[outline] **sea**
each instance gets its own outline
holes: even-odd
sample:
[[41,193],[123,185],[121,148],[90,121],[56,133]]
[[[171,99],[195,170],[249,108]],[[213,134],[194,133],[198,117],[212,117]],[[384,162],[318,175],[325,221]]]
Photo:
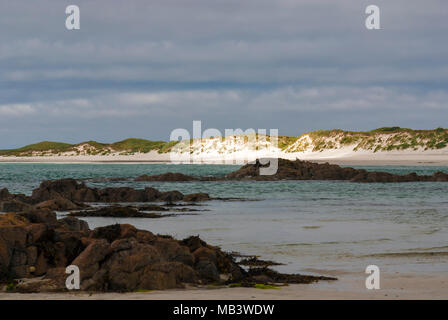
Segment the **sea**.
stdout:
[[[132,179],[143,174],[153,175],[168,172],[180,172],[188,175],[221,177],[239,168],[233,165],[177,164],[55,164],[33,163],[0,163],[0,188],[6,187],[13,193],[23,193],[29,195],[44,180],[66,178],[82,179],[89,186],[98,188],[124,186],[136,188],[154,187],[162,191],[178,190],[184,193],[205,192],[216,198],[234,198],[230,200],[216,200],[205,202],[193,208],[200,210],[157,219],[139,218],[84,218],[91,228],[118,223],[128,223],[158,234],[167,234],[179,239],[198,234],[204,241],[230,252],[238,252],[243,255],[255,255],[264,260],[272,260],[283,264],[274,268],[281,272],[315,274],[349,273],[363,272],[368,265],[376,265],[385,272],[435,273],[448,272],[448,183],[437,182],[387,183],[355,183],[344,181],[286,181],[264,182],[245,181],[193,182],[136,182]],[[357,166],[356,168],[402,174],[413,172],[420,174],[431,174],[436,171],[448,172],[448,167],[422,166]],[[102,178],[131,178],[125,181],[107,181]]]

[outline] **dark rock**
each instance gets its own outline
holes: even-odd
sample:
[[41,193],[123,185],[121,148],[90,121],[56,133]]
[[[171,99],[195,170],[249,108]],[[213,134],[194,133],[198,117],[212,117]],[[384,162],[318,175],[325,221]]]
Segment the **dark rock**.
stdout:
[[0,211],[5,212],[18,212],[27,210],[31,209],[31,205],[25,203],[15,199],[12,200],[0,202]]
[[58,220],[59,224],[61,225],[70,231],[76,231],[85,232],[89,231],[89,227],[87,222],[76,218],[71,216],[66,217]]
[[448,174],[441,172],[435,173],[431,176],[424,175],[420,176],[415,173],[400,175],[383,172],[367,171],[363,169],[356,169],[348,167],[342,167],[325,163],[322,164],[298,160],[293,161],[284,159],[278,159],[278,171],[273,175],[260,175],[260,168],[265,167],[270,165],[262,165],[258,159],[255,163],[247,164],[236,171],[231,173],[226,176],[226,180],[258,180],[262,181],[285,180],[347,180],[353,182],[382,183],[400,182],[433,181],[448,181]]
[[245,281],[256,283],[259,283],[261,277],[266,280],[262,283],[311,283],[316,282],[322,280],[338,280],[332,277],[318,276],[314,276],[295,274],[282,274],[271,269],[267,268],[251,268],[247,273],[247,277]]
[[126,217],[147,218],[159,218],[166,217],[172,215],[164,215],[153,213],[148,213],[139,211],[132,207],[127,206],[125,207],[118,206],[114,207],[106,207],[95,210],[89,210],[77,212],[72,212],[67,216],[74,217]]
[[159,195],[158,200],[165,201],[169,203],[183,200],[184,197],[183,194],[178,191],[166,191],[168,192],[164,192]]
[[77,205],[71,201],[67,199],[60,197],[58,198],[44,201],[35,205],[36,210],[37,209],[48,209],[58,211],[64,211],[80,209],[80,206]]
[[156,201],[159,197],[161,193],[156,189],[151,187],[148,187],[144,189],[144,192],[146,201]]
[[74,195],[76,191],[86,188],[84,184],[80,184],[74,179],[59,179],[61,180],[46,181],[42,182],[39,188],[35,189],[32,194],[32,198],[36,201],[41,201],[39,202],[60,198],[64,198],[72,200]]
[[56,213],[48,209],[33,209],[26,211],[17,214],[27,219],[29,222],[34,223],[43,223],[54,224],[57,222]]
[[9,192],[7,188],[4,188],[0,189],[0,201],[8,200],[11,199],[11,194]]
[[92,237],[98,239],[105,239],[110,242],[112,242],[120,238],[121,234],[121,226],[118,224],[113,224],[115,225],[110,225],[108,226],[95,228],[92,233]]
[[282,265],[284,264],[268,260],[261,260],[254,256],[253,257],[242,259],[238,264],[240,265],[252,267],[265,267],[278,265]]
[[166,173],[157,175],[150,175],[152,176],[147,175],[143,175],[136,178],[135,181],[160,181],[158,182],[167,181],[171,182],[188,181],[194,181],[198,180],[197,178],[180,173],[175,173],[170,172]]
[[196,193],[192,194],[188,194],[183,197],[183,201],[187,202],[191,202],[206,201],[211,199],[209,195],[206,193]]
[[216,265],[212,262],[208,260],[201,260],[195,264],[195,269],[198,273],[201,279],[203,279],[207,282],[217,282],[221,279],[220,278]]
[[55,222],[51,209],[17,214],[12,213],[0,215],[0,283],[15,281],[17,292],[65,291],[65,267],[72,264],[79,267],[82,281],[80,289],[95,291],[134,291],[140,289],[151,290],[155,289],[182,288],[185,284],[230,283],[234,282],[249,283],[256,281],[295,282],[308,282],[311,278],[298,275],[283,275],[267,269],[246,272],[236,263],[231,255],[224,252],[217,247],[210,246],[198,237],[192,237],[179,241],[170,236],[155,235],[149,231],[136,229],[133,225],[113,225],[89,230],[87,224],[75,218],[67,217]]
[[199,248],[204,247],[206,246],[206,242],[205,242],[198,237],[200,236],[191,236],[187,238],[183,240],[182,239],[182,244],[188,247],[191,253],[195,251]]
[[[179,201],[183,199],[182,193],[175,191],[170,191],[162,193],[154,188],[148,187],[143,190],[139,190],[127,187],[121,187],[100,189],[90,188],[83,183],[79,183],[73,179],[61,179],[63,180],[44,181],[38,188],[34,190],[31,199],[35,202],[44,202],[37,206],[42,207],[51,208],[55,210],[70,210],[77,209],[73,206],[78,206],[77,202],[81,203],[88,202],[104,202],[108,203],[129,202],[144,202],[161,200],[162,201]],[[9,195],[4,192],[5,197]]]
[[109,242],[104,239],[96,239],[90,243],[87,247],[71,264],[78,266],[80,270],[81,279],[86,279],[91,277],[98,271],[100,267],[100,263],[107,255],[110,251],[110,247]]

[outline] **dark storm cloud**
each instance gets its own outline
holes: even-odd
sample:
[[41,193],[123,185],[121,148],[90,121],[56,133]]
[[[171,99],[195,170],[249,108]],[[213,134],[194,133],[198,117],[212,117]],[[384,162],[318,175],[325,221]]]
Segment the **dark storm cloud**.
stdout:
[[[324,128],[365,129],[388,125],[397,125],[418,128],[447,126],[448,45],[446,39],[448,31],[448,4],[444,1],[374,1],[381,9],[381,30],[369,31],[364,27],[365,9],[370,1],[293,0],[159,1],[52,1],[42,0],[38,2],[20,1],[0,2],[0,147],[11,147],[42,140],[63,140],[73,142],[91,139],[111,141],[133,136],[167,140],[172,129],[179,127],[191,128],[191,120],[203,120],[206,127],[227,128],[280,128],[280,134],[297,135],[305,131]],[[81,8],[81,31],[65,30],[65,6],[76,3]]]

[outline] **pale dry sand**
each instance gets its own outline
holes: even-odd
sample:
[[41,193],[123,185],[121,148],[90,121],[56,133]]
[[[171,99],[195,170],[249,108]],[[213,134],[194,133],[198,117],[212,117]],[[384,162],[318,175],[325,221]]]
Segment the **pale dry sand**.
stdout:
[[415,274],[395,274],[381,275],[381,290],[366,290],[365,285],[365,274],[342,274],[338,276],[339,280],[330,282],[324,281],[314,284],[299,284],[286,286],[278,289],[230,288],[209,288],[156,291],[136,293],[63,293],[52,294],[48,293],[27,294],[9,293],[0,293],[0,300],[21,300],[38,299],[65,300],[70,299],[81,300],[189,300],[309,300],[348,299],[352,300],[391,299],[433,299],[444,300],[448,299],[448,274],[434,274],[422,276]]
[[[421,165],[434,166],[448,166],[448,150],[444,149],[439,150],[417,151],[399,151],[379,152],[375,153],[368,151],[354,151],[348,147],[335,150],[328,150],[321,152],[279,153],[261,153],[239,152],[227,155],[207,154],[195,156],[191,159],[186,155],[173,157],[175,161],[180,161],[186,163],[190,162],[208,164],[232,164],[241,165],[249,161],[265,157],[272,158],[276,157],[294,160],[297,159],[319,162],[328,162],[333,164],[346,165],[400,165],[417,166]],[[0,156],[0,162],[7,163],[115,163],[171,163],[170,154],[160,154],[154,150],[148,153],[139,153],[131,155],[122,155],[118,154],[104,155],[52,156],[16,157],[4,157]]]

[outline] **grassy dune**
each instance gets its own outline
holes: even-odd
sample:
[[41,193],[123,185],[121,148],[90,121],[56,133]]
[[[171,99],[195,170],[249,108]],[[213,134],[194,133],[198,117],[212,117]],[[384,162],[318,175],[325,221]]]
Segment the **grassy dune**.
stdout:
[[[314,131],[297,136],[279,136],[277,145],[280,150],[287,153],[310,151],[316,152],[347,147],[352,147],[354,151],[361,150],[368,150],[373,152],[399,150],[433,150],[442,149],[448,146],[448,129],[440,128],[429,130],[418,130],[396,127],[385,127],[369,131],[346,131],[339,129]],[[169,152],[179,142],[154,141],[134,138],[130,138],[125,140],[109,144],[90,141],[77,144],[70,144],[58,142],[45,141],[29,145],[16,149],[0,150],[0,156],[18,156],[25,157],[29,156],[60,155],[64,154],[79,155],[104,155],[115,153],[126,155],[156,151],[163,153]],[[221,148],[220,141],[215,138],[211,148]],[[267,137],[267,142],[271,143],[272,139]],[[244,138],[240,144],[247,143]]]

